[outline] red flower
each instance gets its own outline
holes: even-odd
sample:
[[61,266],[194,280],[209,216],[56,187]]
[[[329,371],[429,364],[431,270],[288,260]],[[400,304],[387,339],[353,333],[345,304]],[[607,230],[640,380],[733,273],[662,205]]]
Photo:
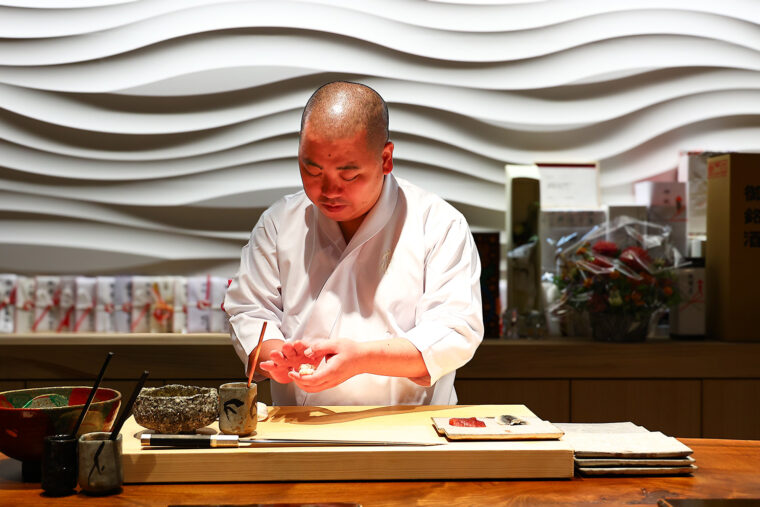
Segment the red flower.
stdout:
[[609,241],[599,240],[593,245],[592,250],[595,255],[592,261],[594,265],[604,268],[608,268],[612,267],[612,263],[608,259],[616,256],[619,250],[616,244]]
[[614,242],[602,240],[598,240],[592,247],[593,252],[599,255],[610,257],[615,257],[619,250],[617,246]]
[[619,258],[623,262],[632,269],[639,270],[646,269],[651,260],[646,250],[637,246],[632,246],[624,249]]

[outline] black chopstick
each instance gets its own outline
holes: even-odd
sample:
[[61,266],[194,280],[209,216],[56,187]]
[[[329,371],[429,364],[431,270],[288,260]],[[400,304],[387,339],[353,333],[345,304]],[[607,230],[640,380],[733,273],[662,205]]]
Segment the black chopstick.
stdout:
[[142,389],[149,374],[149,373],[146,369],[140,378],[134,391],[133,392],[131,397],[118,419],[111,432],[110,440],[115,440],[118,436],[124,423],[131,413],[132,407],[137,397]]
[[71,438],[75,438],[78,431],[93,400],[103,378],[106,369],[114,353],[109,351],[97,377],[94,385],[82,410],[71,434]]

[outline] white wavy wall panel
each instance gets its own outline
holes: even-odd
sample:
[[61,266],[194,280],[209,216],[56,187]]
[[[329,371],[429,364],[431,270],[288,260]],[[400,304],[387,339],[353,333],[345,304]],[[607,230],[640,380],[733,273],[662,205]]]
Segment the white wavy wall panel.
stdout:
[[262,210],[283,194],[299,190],[296,153],[300,111],[310,94],[321,84],[336,79],[358,80],[376,88],[389,101],[397,173],[438,193],[464,211],[474,229],[502,229],[504,208],[504,164],[540,161],[600,161],[604,201],[630,202],[631,183],[675,168],[679,149],[760,149],[760,4],[755,0],[628,0],[567,0],[464,3],[403,0],[220,1],[216,0],[0,0],[0,271],[25,272],[233,274],[241,247]]

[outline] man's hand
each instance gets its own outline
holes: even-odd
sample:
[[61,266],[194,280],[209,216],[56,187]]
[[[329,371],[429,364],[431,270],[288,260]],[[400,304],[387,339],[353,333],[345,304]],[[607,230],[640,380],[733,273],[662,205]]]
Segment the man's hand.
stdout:
[[289,381],[294,381],[303,391],[314,393],[319,392],[336,386],[356,375],[364,372],[364,362],[367,356],[360,343],[347,339],[330,339],[314,343],[307,348],[301,349],[304,359],[301,363],[309,363],[318,366],[313,374],[301,375],[297,372],[300,365],[294,365],[294,371],[289,372]]
[[298,370],[301,364],[306,363],[317,364],[310,358],[303,354],[308,345],[300,341],[282,343],[281,347],[273,349],[268,354],[269,360],[259,362],[260,369],[266,372],[270,378],[281,384],[285,384],[294,380],[288,375],[293,369]]

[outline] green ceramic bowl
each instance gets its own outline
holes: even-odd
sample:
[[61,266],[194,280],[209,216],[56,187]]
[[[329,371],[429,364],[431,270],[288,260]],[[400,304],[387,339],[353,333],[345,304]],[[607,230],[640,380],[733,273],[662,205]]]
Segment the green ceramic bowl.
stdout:
[[[71,433],[91,391],[91,387],[78,387],[52,387],[16,390],[0,392],[0,451],[10,457],[26,462],[40,462],[44,436]],[[121,401],[121,394],[113,389],[99,388],[78,433],[80,435],[85,433],[110,430],[120,407]],[[26,405],[42,408],[22,408]]]

